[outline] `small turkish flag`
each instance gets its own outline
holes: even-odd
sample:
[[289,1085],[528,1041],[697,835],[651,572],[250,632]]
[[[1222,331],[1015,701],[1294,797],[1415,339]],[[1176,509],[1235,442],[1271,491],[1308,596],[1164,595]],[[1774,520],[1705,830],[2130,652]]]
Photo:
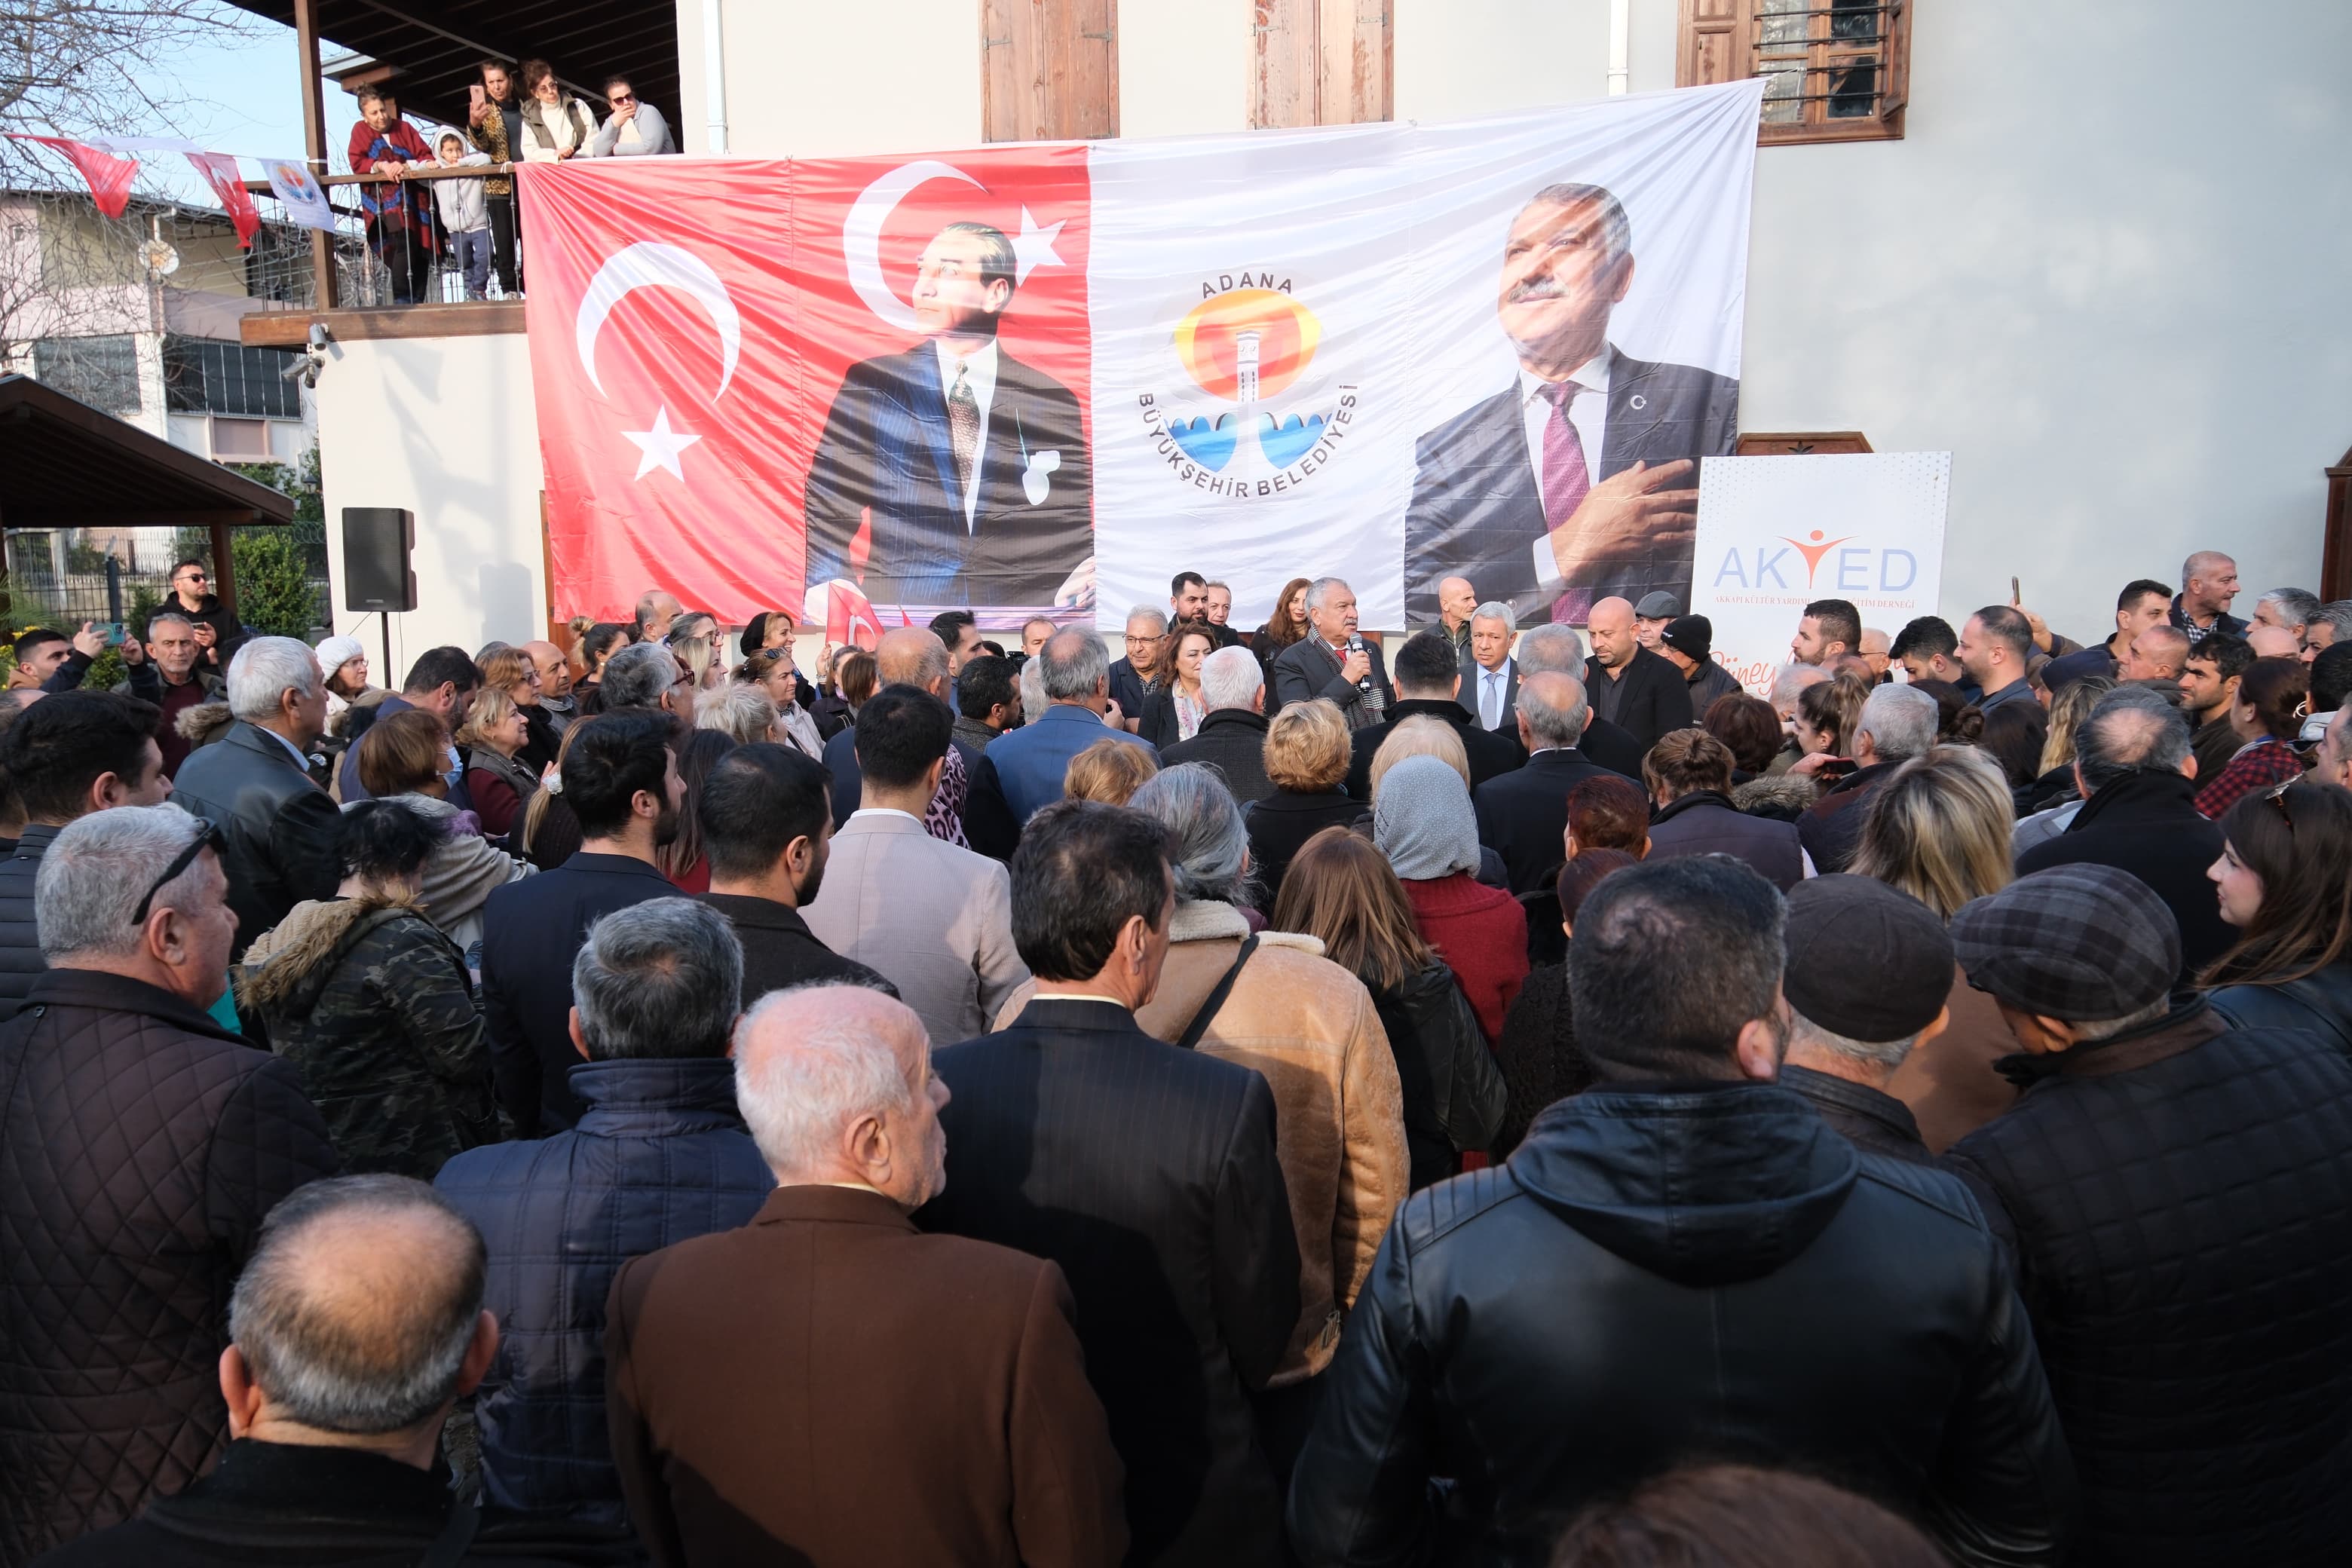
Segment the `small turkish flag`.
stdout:
[[855,585],[839,579],[810,588],[803,603],[805,623],[824,620],[826,642],[837,646],[853,646],[870,650],[877,647],[884,631],[873,605]]
[[236,159],[232,155],[192,150],[184,154],[221,203],[237,235],[241,247],[249,248],[260,226],[260,217],[250,193],[246,189]]
[[124,216],[139,166],[137,159],[116,156],[88,143],[63,138],[12,133],[21,139],[47,146],[70,161],[88,184],[98,210],[112,220]]

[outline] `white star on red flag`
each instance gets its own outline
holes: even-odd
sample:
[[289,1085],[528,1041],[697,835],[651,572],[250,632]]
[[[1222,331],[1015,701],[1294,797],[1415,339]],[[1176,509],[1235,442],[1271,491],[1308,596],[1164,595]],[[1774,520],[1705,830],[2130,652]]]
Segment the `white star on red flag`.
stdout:
[[634,478],[641,479],[656,468],[664,468],[681,482],[685,482],[679,458],[684,449],[700,440],[700,435],[673,430],[668,422],[665,405],[658,409],[651,429],[646,432],[623,432],[625,437],[640,448],[642,455]]

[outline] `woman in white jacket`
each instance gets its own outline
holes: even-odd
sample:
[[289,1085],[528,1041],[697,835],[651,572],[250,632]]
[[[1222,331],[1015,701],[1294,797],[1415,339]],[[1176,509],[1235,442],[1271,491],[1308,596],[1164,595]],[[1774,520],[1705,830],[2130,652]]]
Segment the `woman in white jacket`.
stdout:
[[523,63],[520,70],[527,96],[520,112],[523,129],[522,155],[526,162],[559,162],[577,156],[593,156],[590,144],[596,133],[596,118],[584,101],[564,91],[549,62],[533,58]]

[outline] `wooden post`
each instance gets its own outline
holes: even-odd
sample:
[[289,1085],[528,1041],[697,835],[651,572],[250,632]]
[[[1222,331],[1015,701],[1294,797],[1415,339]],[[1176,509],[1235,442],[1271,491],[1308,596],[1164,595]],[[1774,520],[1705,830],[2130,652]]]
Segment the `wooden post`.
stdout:
[[2323,470],[2326,482],[2323,532],[2323,555],[2318,590],[2324,602],[2352,596],[2352,450],[2347,450],[2338,463]]
[[215,516],[208,525],[213,562],[214,585],[221,608],[231,615],[236,614],[236,591],[230,522]]
[[[294,17],[298,38],[298,67],[301,79],[301,100],[305,127],[306,152],[313,175],[323,178],[329,172],[317,19],[318,0],[294,0]],[[311,230],[315,310],[327,310],[337,309],[339,302],[335,264],[335,236],[321,230]]]

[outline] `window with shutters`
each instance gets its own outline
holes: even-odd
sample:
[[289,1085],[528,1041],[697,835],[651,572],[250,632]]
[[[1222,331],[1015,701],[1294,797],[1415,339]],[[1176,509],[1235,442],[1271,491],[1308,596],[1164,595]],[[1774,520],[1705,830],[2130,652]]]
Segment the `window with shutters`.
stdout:
[[1253,128],[1294,127],[1381,121],[1391,118],[1393,64],[1390,0],[1254,0],[1252,10],[1254,41],[1250,123]]
[[1759,76],[1767,82],[1759,140],[1763,144],[1900,138],[1903,134],[1912,0],[1681,0],[1677,85],[1705,85]]
[[983,132],[989,142],[1105,138],[1118,134],[1116,0],[983,0],[981,6]]

